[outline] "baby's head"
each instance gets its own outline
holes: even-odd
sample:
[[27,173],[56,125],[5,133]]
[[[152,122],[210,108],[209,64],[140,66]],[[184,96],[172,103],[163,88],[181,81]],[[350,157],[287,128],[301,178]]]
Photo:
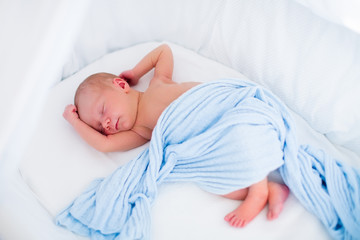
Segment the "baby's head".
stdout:
[[96,130],[106,135],[113,134],[121,131],[130,130],[133,126],[135,122],[137,113],[137,98],[135,98],[132,90],[127,82],[115,75],[108,73],[96,73],[85,79],[79,86],[76,92],[74,102],[81,120]]
[[82,98],[85,94],[99,92],[111,87],[112,80],[116,78],[117,78],[117,76],[113,74],[103,72],[101,73],[96,73],[86,78],[78,87],[75,94],[74,100],[75,106],[79,107],[79,103]]

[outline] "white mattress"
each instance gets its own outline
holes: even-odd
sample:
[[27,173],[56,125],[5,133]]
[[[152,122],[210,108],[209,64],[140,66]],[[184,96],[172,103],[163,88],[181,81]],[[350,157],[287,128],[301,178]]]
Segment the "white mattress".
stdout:
[[[52,217],[68,204],[95,178],[106,176],[119,166],[135,157],[146,145],[124,153],[119,152],[106,154],[97,151],[86,144],[62,117],[62,113],[65,106],[73,101],[74,92],[81,81],[90,74],[102,71],[118,74],[122,71],[131,68],[149,51],[160,43],[154,42],[149,42],[111,53],[104,56],[54,87],[49,94],[45,107],[30,145],[25,153],[25,157],[20,166],[20,170],[23,178],[41,203],[44,208],[48,210]],[[203,191],[194,185],[180,183],[161,186],[159,190],[159,195],[152,209],[152,239],[160,240],[175,239],[312,239],[318,240],[331,238],[316,217],[307,212],[291,194],[285,204],[283,212],[278,219],[271,221],[266,220],[266,208],[247,227],[240,229],[230,227],[223,217],[229,212],[238,206],[239,202],[223,198]],[[221,64],[203,57],[191,51],[171,43],[169,43],[173,51],[175,64],[174,71],[174,80],[179,82],[184,81],[199,81],[204,82],[226,77],[244,77],[242,74]],[[298,127],[298,135],[301,143],[309,143],[322,148],[336,157],[356,165],[360,163],[359,157],[343,148],[334,146],[322,135],[315,131],[300,117],[293,113]],[[144,90],[150,80],[152,71],[141,79],[137,89]],[[72,238],[81,238],[74,235]]]

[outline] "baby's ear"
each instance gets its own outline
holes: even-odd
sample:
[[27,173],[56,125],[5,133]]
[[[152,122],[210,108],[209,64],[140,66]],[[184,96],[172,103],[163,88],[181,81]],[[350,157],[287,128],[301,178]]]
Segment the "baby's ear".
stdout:
[[114,78],[113,80],[113,84],[115,84],[115,85],[120,87],[125,90],[126,94],[129,91],[130,87],[129,85],[124,79],[120,78]]

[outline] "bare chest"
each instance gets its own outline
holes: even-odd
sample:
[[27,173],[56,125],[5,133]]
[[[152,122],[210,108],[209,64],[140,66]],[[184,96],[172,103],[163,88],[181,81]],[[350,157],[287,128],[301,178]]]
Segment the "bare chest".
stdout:
[[148,139],[152,138],[151,137],[152,131],[157,123],[158,119],[166,108],[175,100],[192,87],[199,83],[187,83],[185,84],[169,84],[161,86],[155,86],[149,89],[144,93],[141,106],[139,106],[140,110],[138,114],[139,126],[142,126],[142,136]]

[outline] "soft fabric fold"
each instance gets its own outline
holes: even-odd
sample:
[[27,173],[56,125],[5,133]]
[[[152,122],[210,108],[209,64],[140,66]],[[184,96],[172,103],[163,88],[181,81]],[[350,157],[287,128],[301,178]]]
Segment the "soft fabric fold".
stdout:
[[89,236],[93,239],[150,239],[151,220],[150,211],[157,194],[158,186],[165,182],[193,182],[206,191],[217,194],[225,194],[251,185],[265,178],[270,172],[279,168],[284,181],[304,206],[321,220],[334,238],[355,238],[360,229],[359,171],[343,164],[320,151],[309,146],[299,146],[297,142],[295,126],[285,105],[270,92],[254,83],[235,79],[224,79],[217,81],[201,84],[188,91],[175,101],[162,113],[154,130],[150,144],[138,157],[117,169],[108,177],[94,181],[87,190],[57,216],[56,223],[82,235]]

